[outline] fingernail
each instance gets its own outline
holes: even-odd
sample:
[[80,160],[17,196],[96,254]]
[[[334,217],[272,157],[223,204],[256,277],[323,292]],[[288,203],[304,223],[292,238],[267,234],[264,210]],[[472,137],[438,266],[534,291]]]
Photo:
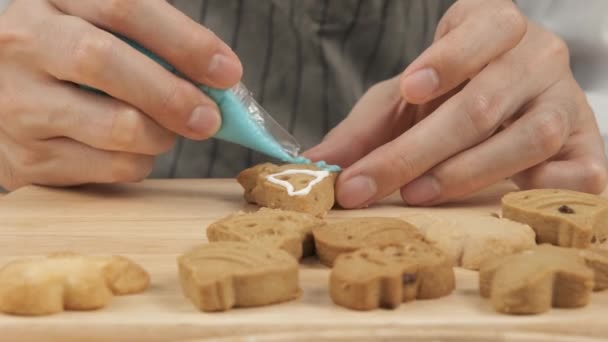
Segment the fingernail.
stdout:
[[429,175],[425,175],[413,181],[407,185],[401,190],[401,194],[405,202],[409,204],[423,204],[434,200],[438,198],[441,192],[440,185],[436,178]]
[[221,52],[215,54],[211,59],[208,66],[208,76],[210,77],[228,81],[233,82],[237,82],[242,75],[242,66],[236,57]]
[[219,128],[221,121],[219,113],[217,109],[211,106],[207,105],[200,105],[194,109],[186,126],[200,138],[204,139],[209,137],[216,133]]
[[431,68],[426,68],[415,72],[404,79],[401,86],[407,100],[425,100],[433,94],[439,86],[439,78],[437,72]]
[[376,194],[377,190],[376,182],[372,178],[365,176],[356,176],[346,181],[345,183],[338,187],[338,201],[344,208],[354,208],[359,207],[365,204]]

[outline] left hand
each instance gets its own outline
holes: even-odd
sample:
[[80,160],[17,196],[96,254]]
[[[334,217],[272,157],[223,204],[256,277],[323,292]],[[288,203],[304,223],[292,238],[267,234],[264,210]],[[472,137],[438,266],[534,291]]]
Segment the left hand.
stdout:
[[564,188],[594,193],[603,191],[607,183],[606,155],[595,117],[569,67],[569,52],[565,43],[555,35],[527,20],[510,0],[460,0],[449,9],[437,27],[434,43],[398,76],[373,86],[361,99],[346,119],[330,132],[321,144],[306,152],[306,156],[314,160],[322,159],[346,167],[338,179],[337,200],[342,206],[349,208],[366,206],[400,189],[403,200],[412,205],[432,205],[456,199],[504,179],[510,177],[522,188]]

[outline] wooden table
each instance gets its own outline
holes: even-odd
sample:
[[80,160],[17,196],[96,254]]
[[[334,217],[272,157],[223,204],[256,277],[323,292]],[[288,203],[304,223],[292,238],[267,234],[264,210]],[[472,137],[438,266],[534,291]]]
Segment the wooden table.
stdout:
[[[212,221],[246,207],[241,197],[241,190],[234,180],[151,180],[143,183],[117,186],[93,186],[64,190],[28,187],[0,198],[0,263],[14,258],[66,249],[91,254],[124,254],[141,263],[152,275],[152,287],[144,294],[117,298],[105,309],[93,312],[68,312],[48,317],[26,318],[0,315],[0,341],[162,341],[189,340],[254,341],[245,337],[254,333],[259,341],[363,341],[415,337],[420,341],[594,341],[608,336],[608,292],[594,294],[588,307],[576,310],[555,310],[539,316],[506,316],[494,312],[486,301],[478,296],[476,272],[457,269],[457,290],[445,299],[408,303],[393,311],[355,312],[333,305],[328,295],[327,286],[329,271],[312,260],[303,261],[301,276],[302,297],[298,300],[280,305],[210,314],[198,312],[182,295],[177,282],[176,256],[191,246],[205,241],[204,227]],[[429,210],[459,211],[464,209],[497,212],[500,195],[514,188],[508,184],[501,184],[458,204]],[[333,211],[328,218],[377,215],[398,216],[410,209],[404,207],[396,196],[365,210]]]

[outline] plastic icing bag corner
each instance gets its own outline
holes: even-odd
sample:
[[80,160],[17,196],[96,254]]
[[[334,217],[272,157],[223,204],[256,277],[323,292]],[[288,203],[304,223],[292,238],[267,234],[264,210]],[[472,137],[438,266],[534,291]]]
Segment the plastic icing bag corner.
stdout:
[[[271,117],[253,98],[245,86],[240,83],[231,89],[221,90],[193,83],[217,103],[222,115],[222,124],[220,129],[214,137],[241,145],[286,162],[299,163],[311,162],[299,155],[300,147],[296,140]],[[155,61],[171,72],[183,78],[188,79],[168,63],[133,41],[116,34],[121,39],[139,51]]]
[[254,99],[249,91],[243,84],[239,84],[229,90],[219,90],[204,86],[199,87],[216,102],[222,113],[222,126],[215,136],[216,138],[242,145],[257,151],[286,162],[301,162],[301,157],[298,157],[300,150],[300,146],[295,139],[268,114]]
[[[295,138],[279,125],[253,98],[245,86],[240,83],[231,89],[221,90],[193,83],[217,103],[222,115],[222,123],[221,127],[214,137],[220,139],[241,145],[285,162],[303,164],[311,164],[310,160],[299,155],[300,147]],[[168,63],[133,41],[119,35],[115,35],[171,72],[183,78],[188,79]],[[314,164],[318,167],[333,172],[337,172],[341,170],[339,166],[326,164],[322,161]]]

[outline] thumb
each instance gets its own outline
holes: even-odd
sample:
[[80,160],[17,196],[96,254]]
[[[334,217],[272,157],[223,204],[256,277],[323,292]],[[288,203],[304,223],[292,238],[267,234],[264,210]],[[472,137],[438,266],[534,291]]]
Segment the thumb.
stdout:
[[349,115],[337,126],[329,132],[321,143],[302,154],[313,161],[324,160],[329,163],[347,167],[378,147],[393,139],[391,132],[396,132],[395,126],[397,122],[405,104],[400,94],[399,83],[399,78],[395,77],[372,86],[356,104]]

